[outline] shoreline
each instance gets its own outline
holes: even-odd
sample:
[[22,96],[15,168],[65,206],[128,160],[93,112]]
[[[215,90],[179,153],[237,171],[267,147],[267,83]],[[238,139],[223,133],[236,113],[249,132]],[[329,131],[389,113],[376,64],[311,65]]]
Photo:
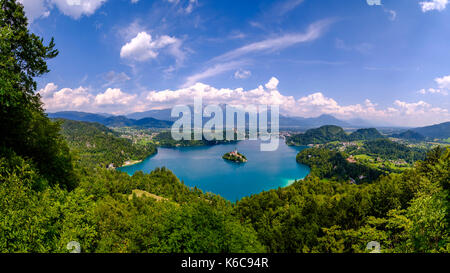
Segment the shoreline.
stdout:
[[288,179],[284,180],[286,181],[286,183],[284,187],[288,187],[292,185],[297,181],[297,182],[305,180],[305,179],[309,174],[308,175],[301,179]]
[[144,160],[128,160],[127,162],[126,160],[122,166],[120,166],[120,168],[130,166],[135,165],[142,162]]
[[286,182],[285,186],[283,187],[288,187],[295,183],[296,181],[300,181],[304,179],[288,179]]
[[[242,178],[231,173],[238,169],[245,175],[258,171],[256,177],[261,178],[266,171],[263,164],[274,161],[269,157],[265,160],[258,161],[258,165],[248,165],[250,168],[248,172],[245,165],[254,161],[250,158],[247,163],[240,163],[220,158],[220,154],[231,151],[237,145],[225,143],[212,146],[220,146],[213,149],[199,146],[187,147],[163,147],[159,146],[157,154],[161,153],[163,157],[158,157],[156,161],[152,158],[148,157],[144,159],[142,164],[121,168],[118,170],[126,173],[131,176],[137,171],[141,170],[145,173],[150,173],[157,167],[164,166],[175,174],[177,178],[184,181],[185,185],[192,187],[196,186],[200,189],[221,196],[227,200],[232,202],[264,191],[292,186],[295,180],[302,182],[309,174],[311,169],[306,166],[300,168],[294,158],[298,153],[299,147],[288,146],[280,141],[280,148],[276,153],[282,153],[284,159],[286,157],[285,153],[289,153],[289,167],[285,168],[283,163],[280,164],[280,169],[273,170],[266,173],[272,174],[278,178],[272,177],[268,181],[264,181],[265,186],[258,190],[259,186],[253,185],[257,182],[246,181]],[[242,180],[244,190],[238,189],[229,189],[228,186],[225,190],[215,187],[207,187],[208,181],[203,177],[210,177],[200,172],[210,173],[209,166],[206,171],[200,166],[195,171],[199,175],[191,179],[186,179],[186,169],[179,166],[184,159],[204,155],[213,158],[223,165],[228,171],[224,171],[229,179],[240,181]],[[239,145],[249,156],[254,153],[257,156],[261,155],[256,144],[253,144],[251,140],[245,140]],[[192,163],[192,165],[201,164],[207,159],[200,156],[198,163]],[[221,181],[226,182],[224,179],[218,179]],[[184,150],[180,154],[179,150]],[[171,156],[166,158],[166,154]]]

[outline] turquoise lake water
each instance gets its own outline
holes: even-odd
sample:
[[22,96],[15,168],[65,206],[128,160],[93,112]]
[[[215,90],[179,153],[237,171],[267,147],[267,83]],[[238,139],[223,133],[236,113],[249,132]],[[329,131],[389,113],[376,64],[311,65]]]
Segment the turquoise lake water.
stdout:
[[[307,176],[310,170],[307,166],[296,163],[296,153],[307,147],[295,147],[287,146],[281,139],[278,150],[271,152],[260,152],[260,141],[245,140],[235,144],[224,144],[212,146],[200,147],[158,148],[158,153],[135,165],[125,167],[118,169],[131,175],[141,170],[147,174],[157,167],[165,167],[169,169],[188,186],[193,187],[195,186],[203,191],[218,194],[231,201],[235,201],[247,196],[269,190],[287,186],[296,179],[300,180]],[[222,160],[222,155],[236,149],[247,157],[248,162],[239,164]]]

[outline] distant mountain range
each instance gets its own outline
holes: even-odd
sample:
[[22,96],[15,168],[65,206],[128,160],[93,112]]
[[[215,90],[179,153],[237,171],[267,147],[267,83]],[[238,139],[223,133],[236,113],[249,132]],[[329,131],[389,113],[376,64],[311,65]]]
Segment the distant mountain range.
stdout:
[[314,128],[319,127],[325,125],[333,125],[345,127],[354,127],[353,125],[347,122],[338,119],[331,115],[322,114],[321,116],[313,118],[293,117],[289,117],[280,115],[280,127],[287,127]]
[[424,137],[433,138],[445,139],[450,138],[450,122],[447,122],[435,125],[418,128],[411,129],[411,130],[424,136]]
[[[291,117],[280,115],[279,125],[283,128],[300,128],[305,129],[310,128],[314,128],[325,125],[335,125],[345,127],[349,127],[356,128],[362,126],[366,126],[367,122],[360,120],[356,120],[355,119],[356,123],[351,123],[340,120],[331,115],[324,114],[318,117],[312,118],[295,117]],[[174,121],[179,119],[171,117],[171,109],[165,109],[161,110],[152,110],[144,112],[139,112],[126,115],[128,118],[137,119],[147,117],[151,117],[157,119]],[[224,117],[225,115],[225,105],[219,105],[224,111]],[[206,121],[210,118],[205,118],[204,121]],[[191,105],[191,112],[193,112]],[[270,118],[270,111],[268,115]]]
[[[175,117],[171,117],[171,109],[164,109],[162,110],[153,110],[145,112],[139,112],[130,114],[123,116],[115,116],[72,111],[68,111],[52,113],[48,113],[49,118],[62,118],[72,120],[93,122],[97,122],[110,127],[121,126],[137,126],[159,128],[169,127],[179,118]],[[281,128],[292,128],[303,129],[316,128],[325,125],[333,125],[351,128],[357,128],[361,126],[361,124],[358,125],[349,123],[338,119],[330,115],[324,115],[326,114],[313,118],[291,117],[280,115],[279,124]],[[204,118],[203,123],[209,120],[211,118]],[[270,112],[269,114],[269,124],[270,122]]]
[[175,121],[179,118],[173,117],[175,118],[171,117],[171,109],[163,109],[161,110],[153,110],[142,112],[137,112],[130,114],[126,115],[127,118],[134,119],[138,120],[139,119],[150,117],[161,120]]
[[116,127],[133,126],[145,128],[168,128],[172,126],[173,122],[171,121],[161,120],[149,117],[140,119],[131,119],[124,116],[108,116],[101,114],[95,114],[82,112],[70,111],[63,111],[65,112],[48,113],[49,118],[53,118],[54,119],[58,118],[79,121],[91,122],[95,122],[111,127]]
[[419,141],[425,140],[427,138],[422,135],[416,132],[411,130],[407,130],[407,131],[397,134],[392,134],[391,137],[396,138],[404,139],[408,140]]
[[[110,127],[129,126],[135,126],[147,128],[167,128],[171,127],[174,121],[178,119],[177,117],[171,117],[171,109],[163,109],[161,110],[152,110],[144,112],[138,112],[122,116],[116,116],[108,114],[97,114],[82,112],[68,111],[52,113],[48,113],[49,118],[61,118],[80,121],[97,122]],[[348,128],[364,128],[373,127],[369,122],[359,119],[355,119],[347,121],[340,120],[331,115],[326,114],[313,118],[291,117],[280,115],[279,125],[283,129],[298,129],[303,130],[320,127],[326,125],[333,125]],[[446,122],[440,124],[412,129],[391,136],[400,138],[420,140],[424,138],[434,139],[436,138],[443,139],[450,138],[450,122]],[[210,119],[204,118],[203,123]]]
[[[179,117],[171,117],[171,109],[163,109],[161,110],[152,110],[144,112],[137,112],[121,116],[112,116],[114,115],[100,113],[96,114],[83,112],[69,111],[50,113],[48,114],[50,118],[61,118],[82,121],[98,122],[107,126],[139,126],[139,124],[144,124],[144,127],[152,127],[154,124],[157,127],[171,126],[172,122],[176,121]],[[323,115],[312,118],[292,117],[280,115],[279,124],[281,128],[304,129],[316,128],[325,125],[334,125],[349,128],[353,128],[370,127],[371,125],[367,122],[359,119],[350,121],[349,122],[340,120],[331,115]],[[209,120],[209,118],[204,118],[203,123]],[[225,109],[225,105],[221,105],[221,109]],[[268,117],[270,124],[270,111]],[[163,123],[157,121],[165,121],[169,123],[161,122]],[[192,105],[191,107],[190,107],[193,114]],[[226,113],[225,112],[224,117],[225,119]],[[246,116],[248,120],[248,113]]]
[[438,139],[445,139],[450,138],[450,122],[447,122],[439,124],[424,127],[414,128],[395,134],[390,135],[391,137],[418,141],[429,139],[429,140]]

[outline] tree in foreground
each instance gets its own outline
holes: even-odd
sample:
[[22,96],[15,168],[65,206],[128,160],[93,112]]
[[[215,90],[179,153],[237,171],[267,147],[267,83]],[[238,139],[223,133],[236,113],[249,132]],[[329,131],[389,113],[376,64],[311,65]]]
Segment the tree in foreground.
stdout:
[[27,20],[24,13],[23,6],[14,0],[0,0],[0,123],[2,127],[2,137],[0,141],[0,153],[5,156],[16,154],[22,157],[31,159],[39,171],[47,180],[50,185],[59,184],[62,188],[73,189],[76,183],[69,151],[67,145],[59,132],[59,124],[52,122],[45,114],[39,96],[36,92],[36,83],[34,79],[49,72],[46,61],[57,56],[59,52],[55,49],[53,38],[48,45],[44,45],[43,39],[29,32]]

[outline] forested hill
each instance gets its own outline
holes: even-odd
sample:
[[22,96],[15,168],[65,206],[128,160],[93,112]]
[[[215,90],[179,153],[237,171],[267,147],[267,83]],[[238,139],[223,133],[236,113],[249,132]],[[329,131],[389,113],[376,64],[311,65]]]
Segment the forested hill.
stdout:
[[400,133],[396,134],[392,134],[391,137],[396,138],[404,139],[412,141],[422,141],[426,139],[424,136],[419,133],[416,132],[411,130],[407,130],[407,131]]
[[322,144],[329,142],[336,141],[347,141],[364,140],[368,140],[380,138],[384,137],[379,133],[377,129],[373,128],[365,129],[360,129],[348,135],[345,132],[342,127],[331,125],[327,125],[319,128],[307,130],[304,134],[295,134],[287,138],[286,141],[288,144],[295,145]]
[[372,182],[379,178],[384,173],[380,171],[358,163],[351,163],[347,161],[345,156],[340,152],[323,148],[310,148],[302,151],[296,157],[297,162],[304,164],[310,167],[312,176],[315,176],[321,179],[332,179],[336,181],[346,182],[353,181],[356,183]]
[[426,137],[434,139],[435,138],[441,139],[445,139],[450,138],[450,122],[447,122],[430,126],[429,126],[417,128],[412,129],[412,131],[416,132]]
[[347,135],[341,127],[332,125],[327,125],[319,128],[307,130],[304,134],[296,134],[291,136],[287,138],[286,142],[289,144],[303,145],[324,143],[334,141],[340,141],[344,139],[347,139]]
[[78,163],[84,166],[101,166],[105,167],[113,164],[115,167],[123,165],[124,162],[130,160],[141,160],[156,152],[156,147],[150,144],[144,145],[133,144],[129,139],[120,138],[116,133],[105,126],[98,123],[84,122],[60,119],[61,125],[61,132],[68,142],[69,146],[76,156]]
[[350,134],[348,138],[350,141],[363,140],[371,140],[383,138],[385,137],[376,129],[374,128],[368,128],[366,129],[359,129]]
[[353,155],[367,155],[384,159],[389,160],[403,160],[411,164],[418,160],[423,160],[425,156],[429,149],[417,147],[410,147],[407,145],[395,142],[388,139],[374,139],[376,140],[365,141],[362,145],[354,146],[347,147],[346,152]]

